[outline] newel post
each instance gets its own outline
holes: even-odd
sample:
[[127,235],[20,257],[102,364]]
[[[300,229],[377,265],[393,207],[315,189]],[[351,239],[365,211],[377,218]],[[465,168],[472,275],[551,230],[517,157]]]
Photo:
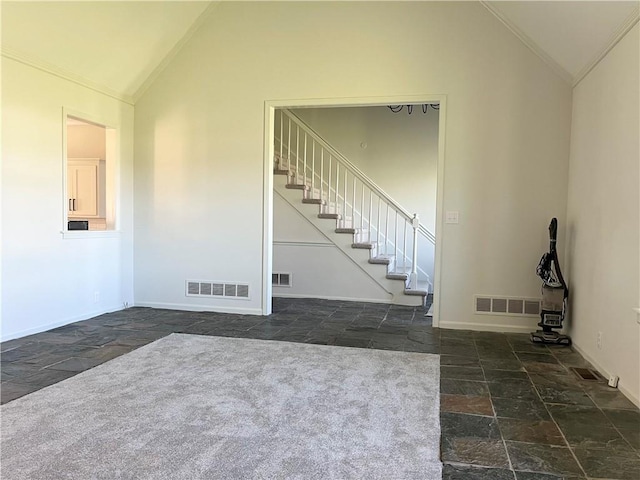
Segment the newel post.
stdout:
[[411,272],[409,280],[409,284],[410,288],[417,288],[418,280],[417,272],[418,242],[418,235],[419,219],[416,213],[411,220],[411,224],[413,229],[413,244],[412,267]]

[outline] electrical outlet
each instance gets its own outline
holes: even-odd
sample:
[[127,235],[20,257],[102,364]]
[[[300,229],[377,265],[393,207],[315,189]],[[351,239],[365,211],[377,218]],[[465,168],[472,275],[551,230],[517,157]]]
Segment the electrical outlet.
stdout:
[[602,347],[602,332],[597,332],[597,336],[596,343],[598,349],[601,349]]
[[619,377],[615,375],[610,375],[608,382],[608,386],[613,388],[617,388],[619,379]]
[[124,303],[123,301],[123,307],[124,309],[129,308],[129,304],[126,300]]
[[94,291],[94,303],[99,303],[100,299],[100,292],[96,291],[95,293]]

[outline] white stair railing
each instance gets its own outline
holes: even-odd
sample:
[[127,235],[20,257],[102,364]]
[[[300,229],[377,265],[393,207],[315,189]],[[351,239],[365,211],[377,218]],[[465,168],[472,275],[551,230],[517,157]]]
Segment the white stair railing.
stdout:
[[275,168],[290,172],[290,183],[304,184],[310,187],[305,198],[323,199],[322,213],[338,214],[340,227],[353,229],[356,243],[373,243],[376,256],[393,256],[395,263],[394,271],[409,274],[409,288],[418,288],[419,283],[426,282],[431,292],[435,240],[435,236],[419,223],[417,216],[408,212],[361,171],[289,110],[276,110],[275,125]]

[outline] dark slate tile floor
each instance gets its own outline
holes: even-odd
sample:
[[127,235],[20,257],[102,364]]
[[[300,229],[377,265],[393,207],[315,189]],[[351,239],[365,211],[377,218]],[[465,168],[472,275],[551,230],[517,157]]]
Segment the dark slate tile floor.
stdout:
[[617,390],[609,388],[604,381],[581,381],[568,368],[589,366],[579,354],[566,347],[550,347],[530,344],[527,335],[435,329],[422,308],[310,299],[274,299],[273,314],[267,317],[136,308],[112,313],[1,344],[1,402],[6,403],[112,359],[173,332],[441,354],[441,452],[446,480],[479,480],[640,479],[640,411]]

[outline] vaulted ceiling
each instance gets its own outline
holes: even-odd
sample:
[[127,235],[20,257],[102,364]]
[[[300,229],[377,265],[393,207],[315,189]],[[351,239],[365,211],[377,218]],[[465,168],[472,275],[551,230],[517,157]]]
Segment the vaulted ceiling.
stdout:
[[[59,2],[2,1],[2,55],[27,63],[86,85],[133,104],[163,67],[179,50],[208,15],[213,15],[219,2],[195,1],[137,1]],[[568,83],[575,85],[638,20],[640,1],[479,1]]]

